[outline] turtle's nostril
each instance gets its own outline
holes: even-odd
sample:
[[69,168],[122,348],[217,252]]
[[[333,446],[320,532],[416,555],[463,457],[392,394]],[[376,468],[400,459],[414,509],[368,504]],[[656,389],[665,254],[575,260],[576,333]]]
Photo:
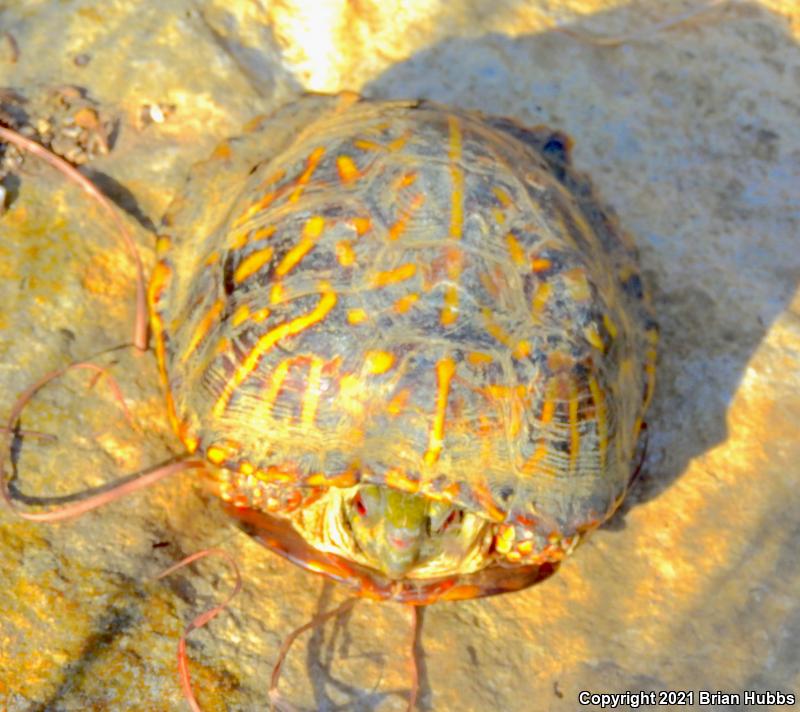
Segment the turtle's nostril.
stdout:
[[399,550],[403,550],[408,548],[410,543],[408,538],[400,536],[391,536],[388,538],[391,546]]

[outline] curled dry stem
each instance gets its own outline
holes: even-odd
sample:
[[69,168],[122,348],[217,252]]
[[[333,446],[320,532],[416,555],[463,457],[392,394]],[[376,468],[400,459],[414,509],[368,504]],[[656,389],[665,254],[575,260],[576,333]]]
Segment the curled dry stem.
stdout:
[[417,650],[419,631],[419,619],[417,605],[410,605],[411,619],[411,631],[412,629],[410,652],[411,680],[411,684],[408,701],[407,712],[413,712],[416,705],[419,689],[419,669],[417,657]]
[[192,712],[202,712],[191,687],[191,681],[188,666],[188,658],[186,650],[187,637],[191,632],[204,626],[225,609],[233,598],[240,592],[242,585],[242,580],[239,568],[234,558],[224,550],[216,548],[211,548],[194,553],[178,562],[159,574],[155,578],[160,579],[197,560],[214,555],[222,556],[231,566],[235,575],[235,584],[233,589],[221,603],[195,617],[188,625],[181,635],[178,646],[178,668],[181,687]]
[[111,202],[96,188],[92,182],[70,164],[38,143],[9,128],[0,126],[0,139],[13,144],[20,149],[28,152],[47,163],[79,186],[102,207],[112,220],[121,235],[129,253],[135,264],[136,272],[136,316],[134,326],[133,342],[138,351],[145,351],[147,347],[147,328],[148,322],[144,274],[140,256],[133,238]]
[[350,611],[358,600],[356,596],[345,601],[334,609],[317,615],[310,621],[291,632],[284,640],[279,650],[277,660],[273,668],[269,692],[270,710],[278,709],[283,712],[293,709],[283,701],[278,691],[278,686],[283,664],[294,641],[303,633],[324,624],[329,619],[343,615]]
[[30,512],[20,509],[15,503],[11,495],[5,471],[6,454],[9,450],[10,438],[23,409],[36,393],[49,382],[64,375],[68,370],[79,369],[90,370],[107,377],[116,401],[122,409],[129,423],[134,428],[134,422],[117,383],[104,367],[88,362],[78,362],[46,374],[33,384],[24,390],[13,405],[5,427],[2,432],[5,433],[0,450],[0,496],[9,508],[22,518],[32,521],[45,522],[54,522],[78,516],[159,481],[169,476],[190,468],[204,467],[204,463],[197,461],[185,461],[162,466],[111,489],[71,504],[44,512]]

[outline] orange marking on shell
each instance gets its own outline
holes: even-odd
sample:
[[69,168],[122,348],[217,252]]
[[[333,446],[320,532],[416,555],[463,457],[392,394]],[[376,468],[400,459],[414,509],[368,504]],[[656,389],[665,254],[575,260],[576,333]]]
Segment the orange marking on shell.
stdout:
[[530,345],[526,341],[521,341],[512,347],[512,340],[511,336],[501,325],[496,322],[490,309],[484,307],[482,314],[487,332],[499,342],[503,345],[514,349],[514,354],[515,358],[521,358],[530,353]]
[[150,306],[151,322],[151,328],[153,336],[159,374],[166,391],[166,399],[169,419],[173,428],[177,433],[179,424],[173,398],[169,386],[169,380],[166,367],[166,349],[164,323],[159,311],[158,306],[172,274],[171,268],[164,261],[159,261],[154,268],[148,288],[148,301]]
[[415,494],[419,491],[420,481],[410,476],[401,468],[391,468],[385,472],[385,484],[390,487],[410,494]]
[[211,328],[222,313],[225,303],[225,299],[217,299],[212,305],[197,325],[191,337],[188,345],[180,357],[180,363],[185,364],[208,334]]
[[570,437],[569,471],[574,473],[577,462],[580,446],[579,413],[579,403],[577,386],[574,380],[570,380],[569,389],[568,417],[569,421]]
[[512,199],[508,192],[504,189],[498,186],[492,187],[492,191],[495,196],[504,208],[509,207],[512,203]]
[[349,240],[339,240],[335,246],[335,252],[337,260],[342,267],[349,267],[353,265],[355,261],[355,253],[352,244]]
[[270,483],[281,483],[292,482],[298,479],[296,473],[287,470],[287,469],[274,466],[270,466],[265,470],[259,470],[254,474],[257,478]]
[[594,375],[589,375],[588,382],[595,408],[595,420],[597,431],[600,469],[604,471],[606,463],[608,444],[608,423],[606,411],[605,398],[597,380]]
[[248,278],[257,272],[266,264],[270,261],[275,250],[271,247],[263,249],[256,251],[248,255],[239,265],[234,273],[234,281],[239,285]]
[[584,335],[589,343],[595,348],[602,353],[605,353],[606,348],[598,329],[597,325],[594,323],[590,323],[583,330]]
[[506,236],[506,240],[508,249],[513,262],[516,264],[521,265],[525,264],[525,252],[514,234],[509,232]]
[[657,355],[655,349],[648,349],[645,354],[646,361],[645,365],[646,383],[646,388],[644,400],[644,409],[647,409],[652,399],[655,385],[655,371]]
[[294,247],[286,254],[281,262],[275,269],[275,274],[278,278],[282,278],[292,270],[314,247],[317,241],[324,229],[325,221],[321,216],[313,216],[306,221],[300,239]]
[[523,472],[526,474],[533,474],[537,469],[538,463],[542,461],[547,453],[548,447],[545,441],[542,440],[538,442],[533,454],[526,460],[522,467]]
[[270,302],[273,304],[277,304],[282,302],[285,298],[285,290],[284,286],[282,282],[275,282],[272,287],[270,293]]
[[393,309],[398,313],[402,314],[407,312],[414,304],[418,302],[420,295],[414,292],[407,294],[395,301]]
[[307,375],[306,382],[307,383],[303,398],[301,416],[301,422],[305,428],[310,428],[314,423],[321,393],[320,386],[324,362],[319,356],[311,356],[310,361],[309,370]]
[[213,152],[211,156],[212,159],[224,160],[229,159],[232,155],[232,150],[230,145],[228,141],[226,140],[217,145]]
[[306,160],[306,168],[296,181],[296,187],[288,199],[290,203],[296,202],[300,197],[305,187],[318,166],[321,159],[325,152],[325,148],[321,146],[313,150]]
[[616,325],[607,313],[603,313],[603,323],[607,331],[613,340],[617,337],[618,331]]
[[273,202],[277,195],[275,192],[271,191],[264,195],[257,201],[248,205],[244,211],[233,221],[232,228],[236,229],[240,227],[254,216],[265,209]]
[[496,534],[495,545],[497,552],[505,555],[511,551],[515,538],[515,528],[511,525],[503,525],[498,528],[498,533]]
[[403,174],[393,182],[393,189],[397,191],[401,190],[413,184],[416,180],[418,176],[417,172],[408,172]]
[[403,389],[398,391],[390,401],[387,406],[387,412],[393,416],[397,416],[406,406],[410,397],[410,389]]
[[220,258],[220,252],[212,252],[204,262],[205,266],[211,266],[218,262]]
[[515,345],[512,351],[512,356],[516,359],[521,359],[526,357],[530,355],[532,348],[529,342],[525,340],[521,340]]
[[276,227],[272,225],[269,226],[261,227],[249,236],[249,242],[256,242],[261,240],[270,238],[276,231]]
[[261,336],[225,385],[220,396],[212,408],[212,414],[218,418],[224,412],[236,389],[244,382],[256,368],[264,354],[274,347],[281,339],[301,333],[326,317],[337,303],[337,294],[331,290],[322,293],[318,305],[310,312],[289,321],[283,323]]
[[[449,138],[448,156],[450,163],[450,172],[452,184],[450,221],[448,236],[450,240],[457,241],[461,239],[463,230],[464,204],[464,174],[460,164],[462,156],[462,134],[460,121],[455,115],[448,116]],[[450,284],[445,288],[444,303],[439,320],[444,327],[456,322],[458,315],[458,290],[456,284]],[[463,264],[463,255],[461,251],[446,247],[445,258],[447,277],[453,282],[457,283],[460,278]]]
[[498,406],[498,410],[504,413],[506,406],[510,412],[509,435],[515,437],[520,432],[522,415],[524,407],[526,388],[524,385],[509,386],[498,384],[490,384],[482,390],[484,394]]
[[253,475],[255,471],[255,467],[250,463],[246,461],[243,461],[239,463],[238,469],[240,473],[248,476]]
[[280,169],[269,175],[267,178],[266,178],[257,186],[256,190],[262,190],[271,185],[275,184],[282,179],[283,179],[286,173],[284,169]]
[[365,310],[361,308],[355,308],[349,310],[347,314],[347,319],[349,324],[355,325],[360,324],[367,320],[367,314]]
[[390,352],[379,350],[373,350],[367,352],[365,356],[365,367],[368,374],[373,375],[377,375],[385,373],[393,366],[395,359],[394,355]]
[[254,322],[259,323],[263,322],[271,313],[269,308],[264,307],[251,313],[251,317]]
[[399,266],[391,270],[378,272],[372,277],[371,282],[372,287],[380,288],[410,279],[415,275],[417,269],[416,264],[410,262]]
[[425,199],[425,195],[420,193],[413,196],[410,202],[402,212],[394,224],[388,229],[388,236],[390,240],[397,240],[404,231],[405,233],[409,223],[415,214],[421,207],[424,203]]
[[545,258],[533,258],[531,261],[531,270],[534,272],[539,272],[548,270],[552,265],[552,260]]
[[343,183],[349,183],[359,178],[361,174],[354,160],[349,155],[341,155],[336,158],[337,170],[340,178]]
[[476,366],[482,365],[490,363],[494,361],[494,357],[490,354],[485,353],[473,351],[466,354],[466,356],[469,363]]
[[549,379],[546,389],[545,399],[542,406],[542,410],[540,418],[542,425],[548,425],[553,419],[556,404],[555,399],[557,388],[556,379]]
[[338,406],[344,411],[357,418],[362,417],[365,409],[365,385],[362,379],[358,375],[351,373],[346,373],[339,380]]
[[247,320],[250,316],[250,309],[248,304],[243,304],[238,307],[234,313],[231,318],[231,323],[233,327],[238,327]]
[[193,454],[197,449],[199,445],[199,441],[197,437],[188,432],[188,425],[185,423],[181,423],[178,430],[179,437],[187,449],[189,454]]
[[499,209],[495,208],[491,210],[495,221],[500,225],[504,225],[506,218],[505,213]]
[[227,351],[230,347],[230,338],[222,336],[214,350],[215,355],[219,355]]
[[451,286],[446,286],[444,297],[445,306],[442,308],[440,316],[440,322],[444,327],[452,324],[457,320],[458,312],[458,293],[455,287]]
[[172,242],[169,236],[162,235],[157,238],[156,245],[156,255],[159,259],[164,257],[171,247]]
[[350,487],[356,485],[358,481],[357,475],[351,468],[339,474],[330,476],[323,473],[316,473],[309,476],[306,480],[306,485],[317,486],[340,487]]
[[353,217],[350,221],[359,237],[363,235],[370,230],[372,225],[371,221],[369,217]]
[[262,395],[260,402],[260,408],[265,414],[270,415],[291,367],[298,363],[303,363],[307,362],[307,357],[303,356],[292,356],[281,361],[269,374],[270,383],[269,387]]
[[530,554],[533,549],[533,542],[529,540],[520,542],[521,543],[517,544],[516,549],[520,554],[524,556]]
[[385,146],[389,151],[394,152],[398,151],[404,147],[410,137],[410,132],[406,132],[401,136],[393,140]]
[[547,282],[541,282],[538,285],[532,299],[531,309],[532,315],[536,318],[540,317],[550,297],[552,290],[551,285]]
[[475,484],[474,489],[475,497],[483,509],[483,513],[487,514],[490,519],[496,522],[504,521],[506,513],[497,507],[490,491],[484,484]]
[[227,245],[230,250],[237,251],[244,247],[248,242],[248,233],[244,231],[240,230],[231,233]]
[[206,451],[206,458],[215,465],[219,465],[227,459],[229,454],[227,450],[217,446],[210,446]]
[[353,141],[353,145],[357,148],[361,150],[368,151],[385,151],[385,146],[376,142],[370,140],[364,139],[357,139]]
[[456,364],[454,360],[448,357],[438,361],[436,365],[437,386],[436,401],[434,419],[430,432],[428,448],[423,457],[426,464],[431,465],[437,461],[442,450],[445,420],[451,381],[456,370]]
[[577,301],[582,302],[590,300],[592,295],[591,288],[586,274],[585,269],[578,267],[562,273],[561,277],[573,299]]

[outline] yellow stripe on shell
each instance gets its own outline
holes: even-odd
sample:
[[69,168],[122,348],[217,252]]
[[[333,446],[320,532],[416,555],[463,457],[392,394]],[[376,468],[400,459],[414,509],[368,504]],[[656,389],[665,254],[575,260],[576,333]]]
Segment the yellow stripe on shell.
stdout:
[[391,270],[378,272],[371,278],[371,286],[379,288],[391,285],[412,278],[416,273],[417,268],[415,264],[410,262],[399,266]]
[[271,246],[254,252],[245,257],[234,272],[234,281],[239,284],[260,270],[263,266],[269,262],[273,255],[274,250]]
[[208,334],[211,328],[222,313],[225,303],[225,299],[217,299],[212,305],[205,314],[197,325],[186,348],[181,355],[180,359],[180,363],[185,364]]
[[303,397],[301,415],[301,423],[307,429],[313,426],[317,411],[321,394],[320,387],[322,372],[324,364],[323,360],[317,356],[311,356],[308,373],[306,379],[306,386]]
[[312,311],[289,321],[281,324],[260,337],[254,346],[246,356],[225,385],[220,396],[212,408],[212,413],[216,418],[222,415],[236,390],[253,372],[263,356],[278,343],[281,339],[298,334],[324,319],[337,304],[337,295],[332,289],[321,292],[320,301]]
[[306,221],[300,239],[295,246],[287,252],[280,264],[276,267],[275,272],[276,277],[281,278],[285,276],[313,249],[324,229],[325,222],[323,217],[319,216],[313,216]]
[[337,169],[340,179],[343,183],[349,183],[359,178],[361,174],[354,160],[349,155],[341,155],[336,158],[336,163]]
[[607,456],[608,442],[608,424],[606,411],[605,398],[597,380],[594,375],[590,375],[588,379],[589,386],[595,406],[595,419],[597,431],[600,466],[601,471],[605,470]]
[[430,430],[428,448],[423,457],[424,461],[427,465],[432,465],[438,460],[443,444],[444,427],[451,380],[456,370],[456,362],[450,357],[439,360],[436,365],[437,387],[434,420]]
[[373,350],[367,352],[365,356],[365,367],[368,374],[373,375],[377,375],[385,373],[393,366],[395,359],[394,355],[390,352],[379,350]]

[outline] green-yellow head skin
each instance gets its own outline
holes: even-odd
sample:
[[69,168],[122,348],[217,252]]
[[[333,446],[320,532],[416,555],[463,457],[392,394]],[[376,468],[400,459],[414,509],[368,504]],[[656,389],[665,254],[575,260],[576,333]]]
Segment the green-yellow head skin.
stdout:
[[345,505],[345,515],[349,523],[356,543],[368,560],[390,578],[403,578],[415,567],[434,553],[440,553],[447,538],[455,544],[463,515],[461,510],[449,504],[375,485],[363,485]]

